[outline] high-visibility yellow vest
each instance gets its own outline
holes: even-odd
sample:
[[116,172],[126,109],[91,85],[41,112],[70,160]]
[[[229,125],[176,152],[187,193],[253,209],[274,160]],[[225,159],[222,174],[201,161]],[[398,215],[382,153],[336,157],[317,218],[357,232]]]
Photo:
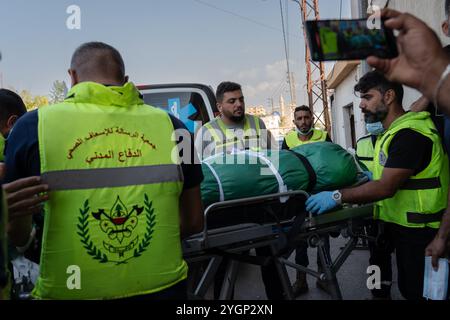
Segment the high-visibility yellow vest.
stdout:
[[299,146],[306,144],[321,142],[322,142],[326,141],[328,133],[326,131],[315,129],[313,129],[313,133],[312,138],[306,141],[303,141],[299,139],[297,131],[293,131],[289,132],[286,136],[286,143],[289,149],[292,149]]
[[367,167],[369,171],[373,171],[374,149],[374,139],[372,135],[368,135],[361,138],[357,141],[356,158]]
[[230,129],[228,129],[224,122],[219,118],[212,120],[203,126],[207,129],[215,144],[215,153],[229,153],[234,150],[244,150],[261,151],[264,146],[262,140],[260,119],[251,115],[245,115],[245,120],[242,132],[242,136],[236,135],[234,131]]
[[136,88],[130,82],[122,87],[107,87],[99,84],[86,82],[74,86],[63,103],[40,108],[38,112],[38,134],[42,179],[50,185],[50,199],[45,205],[45,212],[40,274],[33,293],[34,297],[48,299],[112,299],[154,293],[172,286],[187,277],[187,266],[182,257],[179,215],[179,197],[182,191],[182,172],[177,157],[172,159],[176,145],[172,138],[174,128],[169,116],[166,112],[144,104]]
[[428,112],[424,112],[418,113],[410,112],[397,119],[390,127],[377,141],[375,148],[374,170],[373,175],[375,180],[379,180],[382,175],[384,167],[389,156],[388,152],[391,141],[399,131],[407,128],[415,131],[429,138],[433,143],[432,158],[428,167],[416,175],[411,177],[397,192],[392,198],[386,199],[376,203],[374,214],[375,218],[407,227],[416,228],[430,227],[433,228],[439,228],[442,216],[447,206],[449,175],[448,158],[444,151],[440,138],[432,121]]

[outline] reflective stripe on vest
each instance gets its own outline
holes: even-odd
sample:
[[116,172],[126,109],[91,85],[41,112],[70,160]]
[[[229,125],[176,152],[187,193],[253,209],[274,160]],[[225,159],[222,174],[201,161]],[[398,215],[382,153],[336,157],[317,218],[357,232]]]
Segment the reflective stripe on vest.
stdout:
[[423,171],[412,177],[400,188],[392,198],[387,199],[377,202],[375,208],[375,218],[407,227],[416,228],[430,227],[433,228],[439,228],[443,210],[447,207],[447,202],[449,178],[448,158],[444,152],[440,138],[435,132],[435,128],[427,112],[419,113],[407,113],[395,121],[391,126],[378,140],[375,148],[374,171],[374,179],[377,180],[381,178],[385,164],[388,158],[388,152],[390,143],[394,137],[400,130],[409,129],[416,131],[430,139],[433,143],[433,148],[431,162]]
[[47,172],[42,175],[43,182],[52,186],[51,191],[70,190],[105,188],[109,188],[157,183],[170,182],[179,182],[183,181],[182,171],[181,166],[170,164],[168,165],[162,165],[135,167],[119,168],[112,168],[77,170],[59,171]]
[[322,142],[326,141],[328,133],[325,131],[314,129],[313,132],[312,138],[306,141],[303,141],[299,139],[297,131],[291,131],[286,137],[286,143],[289,149],[292,149],[299,146],[306,144],[321,142]]
[[73,87],[68,98],[61,104],[40,108],[38,112],[38,134],[42,176],[50,183],[50,199],[46,203],[41,257],[40,274],[33,292],[33,297],[47,299],[111,299],[150,294],[170,287],[187,277],[187,266],[182,257],[180,235],[179,200],[183,187],[178,159],[172,159],[176,145],[172,138],[174,127],[167,112],[143,104],[135,87],[131,83],[121,87],[107,87],[94,83],[84,82]]
[[206,124],[205,125],[214,141],[216,153],[226,152],[230,153],[233,149],[242,150],[246,150],[250,149],[253,151],[260,151],[262,146],[260,139],[261,137],[261,132],[260,119],[251,115],[246,115],[242,139],[236,136],[233,130],[228,129],[222,120],[218,118]]

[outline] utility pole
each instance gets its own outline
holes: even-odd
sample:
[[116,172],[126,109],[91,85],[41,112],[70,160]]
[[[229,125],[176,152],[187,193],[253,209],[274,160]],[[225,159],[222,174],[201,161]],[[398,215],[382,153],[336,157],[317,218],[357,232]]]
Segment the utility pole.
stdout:
[[328,132],[331,132],[331,123],[329,113],[327,88],[325,76],[325,68],[323,62],[314,62],[311,58],[311,53],[307,39],[307,34],[305,26],[305,21],[314,19],[315,21],[320,19],[318,0],[292,0],[300,6],[303,30],[305,42],[305,62],[307,74],[307,89],[309,106],[315,116],[315,118],[323,124]]
[[275,113],[274,112],[274,102],[273,98],[269,98],[267,99],[268,101],[269,107],[271,111],[271,114]]
[[285,29],[284,15],[283,11],[282,0],[279,1],[280,5],[281,21],[282,23],[283,35],[285,50],[286,61],[287,67],[287,81],[289,85],[291,105],[296,103],[295,98],[295,91],[293,91],[293,86],[291,80],[291,75],[289,57],[289,50],[287,33]]
[[292,97],[291,105],[296,106],[297,104],[296,88],[296,84],[293,71],[291,72],[289,76],[289,82],[291,87]]

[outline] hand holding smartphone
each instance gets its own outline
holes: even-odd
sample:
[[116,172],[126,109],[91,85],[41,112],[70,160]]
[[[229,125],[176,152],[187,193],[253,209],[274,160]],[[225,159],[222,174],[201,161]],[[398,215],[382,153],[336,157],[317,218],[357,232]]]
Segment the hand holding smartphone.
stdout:
[[390,59],[398,56],[396,40],[392,30],[386,28],[382,22],[379,29],[370,29],[367,25],[367,19],[353,19],[351,20],[330,20],[308,21],[306,23],[307,32],[313,60],[318,61],[353,60],[363,60],[370,56],[376,56],[385,59]]

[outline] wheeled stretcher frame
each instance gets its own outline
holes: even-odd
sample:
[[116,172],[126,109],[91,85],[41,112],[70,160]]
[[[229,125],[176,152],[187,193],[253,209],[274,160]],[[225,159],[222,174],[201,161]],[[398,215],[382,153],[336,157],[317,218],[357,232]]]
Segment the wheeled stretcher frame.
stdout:
[[[332,299],[343,299],[336,274],[357,244],[359,238],[367,237],[363,231],[364,225],[372,216],[372,205],[346,208],[316,217],[306,216],[305,210],[301,208],[296,216],[283,221],[268,222],[263,224],[247,223],[220,228],[208,229],[208,221],[217,210],[232,210],[238,207],[253,205],[275,215],[271,205],[276,201],[296,198],[304,203],[309,196],[307,192],[301,191],[287,192],[236,200],[226,201],[210,205],[204,212],[205,224],[204,231],[183,241],[183,248],[184,256],[189,264],[208,262],[203,273],[199,268],[195,268],[189,279],[190,299],[203,299],[213,282],[218,269],[225,256],[229,262],[227,266],[219,298],[221,300],[228,300],[232,298],[233,287],[237,277],[239,263],[246,263],[262,265],[272,260],[275,264],[286,298],[290,300],[294,298],[286,266],[305,272],[317,278],[328,282],[331,293]],[[287,260],[300,242],[306,240],[310,247],[318,247],[323,273],[296,264]],[[324,246],[323,237],[331,232],[340,232],[348,241],[334,261]],[[271,257],[257,257],[249,255],[249,250],[268,246],[271,250]]]

